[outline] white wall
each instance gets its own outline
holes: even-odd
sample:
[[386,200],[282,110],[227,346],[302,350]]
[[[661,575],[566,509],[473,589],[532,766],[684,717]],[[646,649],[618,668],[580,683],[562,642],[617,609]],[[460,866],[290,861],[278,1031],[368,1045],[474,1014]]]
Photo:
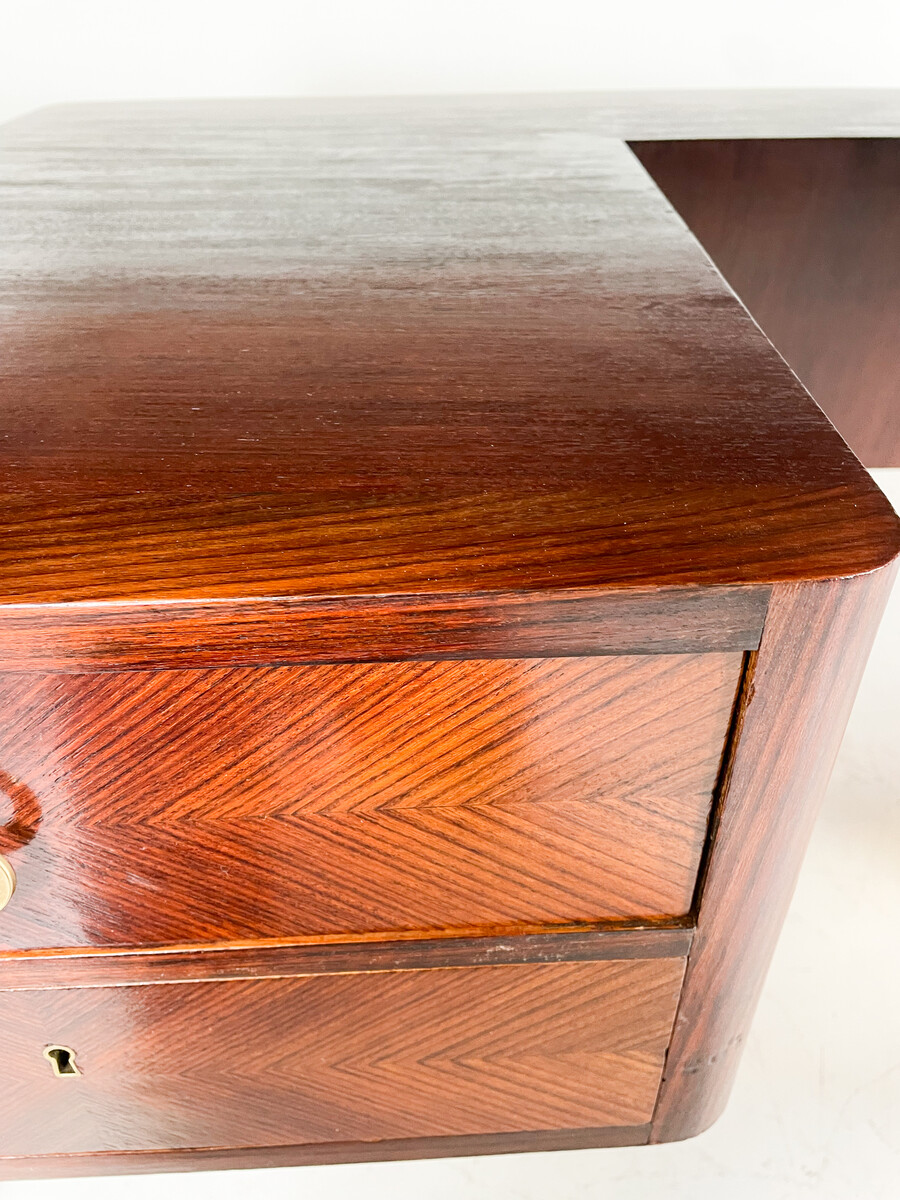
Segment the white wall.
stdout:
[[895,0],[440,0],[109,0],[0,0],[0,120],[45,103],[69,100],[231,95],[313,95],[568,90],[661,87],[900,87],[900,4]]

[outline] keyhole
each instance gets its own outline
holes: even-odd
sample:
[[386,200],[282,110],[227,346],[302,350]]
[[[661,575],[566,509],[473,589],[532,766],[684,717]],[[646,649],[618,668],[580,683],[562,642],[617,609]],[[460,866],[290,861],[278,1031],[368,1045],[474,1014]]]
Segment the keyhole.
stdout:
[[81,1073],[75,1062],[75,1053],[70,1049],[63,1046],[49,1046],[44,1049],[43,1055],[50,1063],[55,1076],[62,1077],[79,1076]]

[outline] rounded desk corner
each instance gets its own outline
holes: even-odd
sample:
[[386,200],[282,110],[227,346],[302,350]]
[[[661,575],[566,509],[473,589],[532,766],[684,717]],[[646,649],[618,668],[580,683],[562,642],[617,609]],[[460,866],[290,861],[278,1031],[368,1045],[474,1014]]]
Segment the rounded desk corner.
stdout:
[[648,1144],[653,1145],[687,1141],[705,1134],[715,1126],[729,1106],[736,1071],[743,1046],[739,1044],[734,1047],[732,1070],[723,1075],[721,1069],[720,1056],[713,1055],[704,1067],[688,1068],[694,1078],[684,1080],[683,1096],[676,1079],[664,1079],[663,1086],[669,1090],[665,1107],[659,1107],[651,1124]]

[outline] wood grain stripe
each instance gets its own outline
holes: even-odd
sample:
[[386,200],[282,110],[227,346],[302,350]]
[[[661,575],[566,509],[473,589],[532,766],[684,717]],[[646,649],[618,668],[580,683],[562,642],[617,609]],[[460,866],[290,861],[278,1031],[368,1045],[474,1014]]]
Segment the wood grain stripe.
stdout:
[[590,589],[548,593],[487,593],[480,595],[358,598],[174,603],[167,606],[82,603],[38,605],[0,605],[0,660],[6,670],[47,672],[129,668],[216,667],[238,665],[414,659],[539,657],[748,650],[758,647],[770,588],[758,587],[670,587],[601,591]]
[[650,1125],[554,1130],[540,1130],[511,1133],[333,1143],[209,1150],[136,1151],[128,1153],[62,1154],[16,1158],[0,1155],[0,1179],[9,1180],[232,1169],[239,1169],[453,1157],[643,1145],[649,1140]]
[[200,981],[446,968],[450,967],[686,956],[692,943],[693,929],[687,924],[584,929],[561,932],[522,932],[520,927],[506,934],[432,939],[412,937],[359,941],[282,942],[224,946],[199,945],[155,950],[57,953],[42,951],[0,956],[0,987],[4,991],[24,989],[131,986]]

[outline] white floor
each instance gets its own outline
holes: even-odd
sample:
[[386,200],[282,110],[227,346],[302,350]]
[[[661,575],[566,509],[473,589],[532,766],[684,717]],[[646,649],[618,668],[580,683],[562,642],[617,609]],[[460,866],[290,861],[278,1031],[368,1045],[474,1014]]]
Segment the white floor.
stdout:
[[[343,1200],[355,1196],[371,1200],[654,1200],[896,1200],[900,1195],[900,800],[900,590],[898,586],[875,647],[763,997],[729,1109],[712,1131],[690,1142],[661,1147],[270,1171],[0,1184],[1,1200],[110,1200],[126,1195],[131,1200],[239,1200],[260,1194],[270,1200]],[[873,472],[900,510],[900,470]]]

